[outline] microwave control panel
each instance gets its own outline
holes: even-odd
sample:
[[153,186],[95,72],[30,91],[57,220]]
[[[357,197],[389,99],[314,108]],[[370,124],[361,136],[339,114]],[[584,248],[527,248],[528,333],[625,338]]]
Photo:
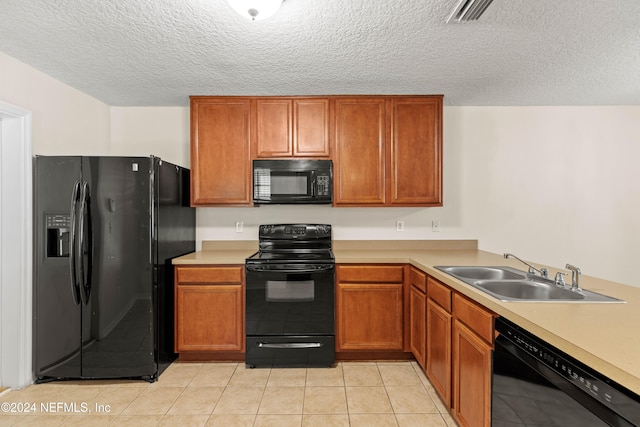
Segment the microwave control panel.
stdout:
[[317,187],[317,195],[322,196],[328,196],[330,192],[329,177],[328,175],[320,175],[316,177]]

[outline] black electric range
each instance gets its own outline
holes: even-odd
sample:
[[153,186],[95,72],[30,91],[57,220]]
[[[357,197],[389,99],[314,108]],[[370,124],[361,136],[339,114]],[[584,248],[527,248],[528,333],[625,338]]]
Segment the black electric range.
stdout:
[[247,348],[246,363],[248,367],[271,367],[332,366],[335,361],[335,316],[334,300],[335,260],[331,247],[331,226],[323,224],[274,224],[259,226],[259,252],[246,259],[246,320]]

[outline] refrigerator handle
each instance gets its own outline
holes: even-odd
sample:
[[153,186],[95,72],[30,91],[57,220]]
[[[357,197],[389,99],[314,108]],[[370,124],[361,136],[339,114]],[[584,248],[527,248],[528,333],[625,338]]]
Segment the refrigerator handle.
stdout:
[[[84,305],[88,305],[91,290],[91,286],[93,261],[93,233],[91,217],[90,190],[89,184],[85,181],[82,185],[82,190],[80,200],[79,223],[79,233],[77,251],[79,257],[80,277],[79,289],[81,299]],[[85,225],[87,225],[87,233],[85,236]]]
[[70,275],[71,280],[72,296],[76,305],[80,304],[80,300],[76,270],[77,265],[76,260],[76,253],[77,227],[77,207],[80,188],[80,181],[76,181],[73,186],[71,201],[70,216],[70,224],[69,253]]

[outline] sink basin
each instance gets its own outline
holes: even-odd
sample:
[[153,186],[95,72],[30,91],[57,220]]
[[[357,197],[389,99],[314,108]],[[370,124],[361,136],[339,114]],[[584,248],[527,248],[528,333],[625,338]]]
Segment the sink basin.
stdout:
[[451,275],[461,278],[479,280],[499,280],[522,279],[526,278],[526,273],[507,267],[494,267],[472,266],[451,266],[447,267],[435,267]]
[[579,292],[572,291],[569,287],[556,286],[552,281],[511,267],[489,266],[436,266],[435,268],[448,274],[502,301],[509,302],[591,302],[624,303],[625,301],[583,289]]
[[558,287],[552,284],[545,284],[529,280],[503,280],[497,281],[481,280],[474,282],[473,286],[484,290],[502,300],[583,300],[586,295],[566,289]]

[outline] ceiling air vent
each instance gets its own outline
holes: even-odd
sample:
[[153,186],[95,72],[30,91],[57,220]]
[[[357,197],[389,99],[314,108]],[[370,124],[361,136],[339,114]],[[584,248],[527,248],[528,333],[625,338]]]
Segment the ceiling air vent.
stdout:
[[452,13],[447,20],[446,23],[455,22],[471,21],[479,19],[492,2],[494,0],[461,0],[454,9]]

